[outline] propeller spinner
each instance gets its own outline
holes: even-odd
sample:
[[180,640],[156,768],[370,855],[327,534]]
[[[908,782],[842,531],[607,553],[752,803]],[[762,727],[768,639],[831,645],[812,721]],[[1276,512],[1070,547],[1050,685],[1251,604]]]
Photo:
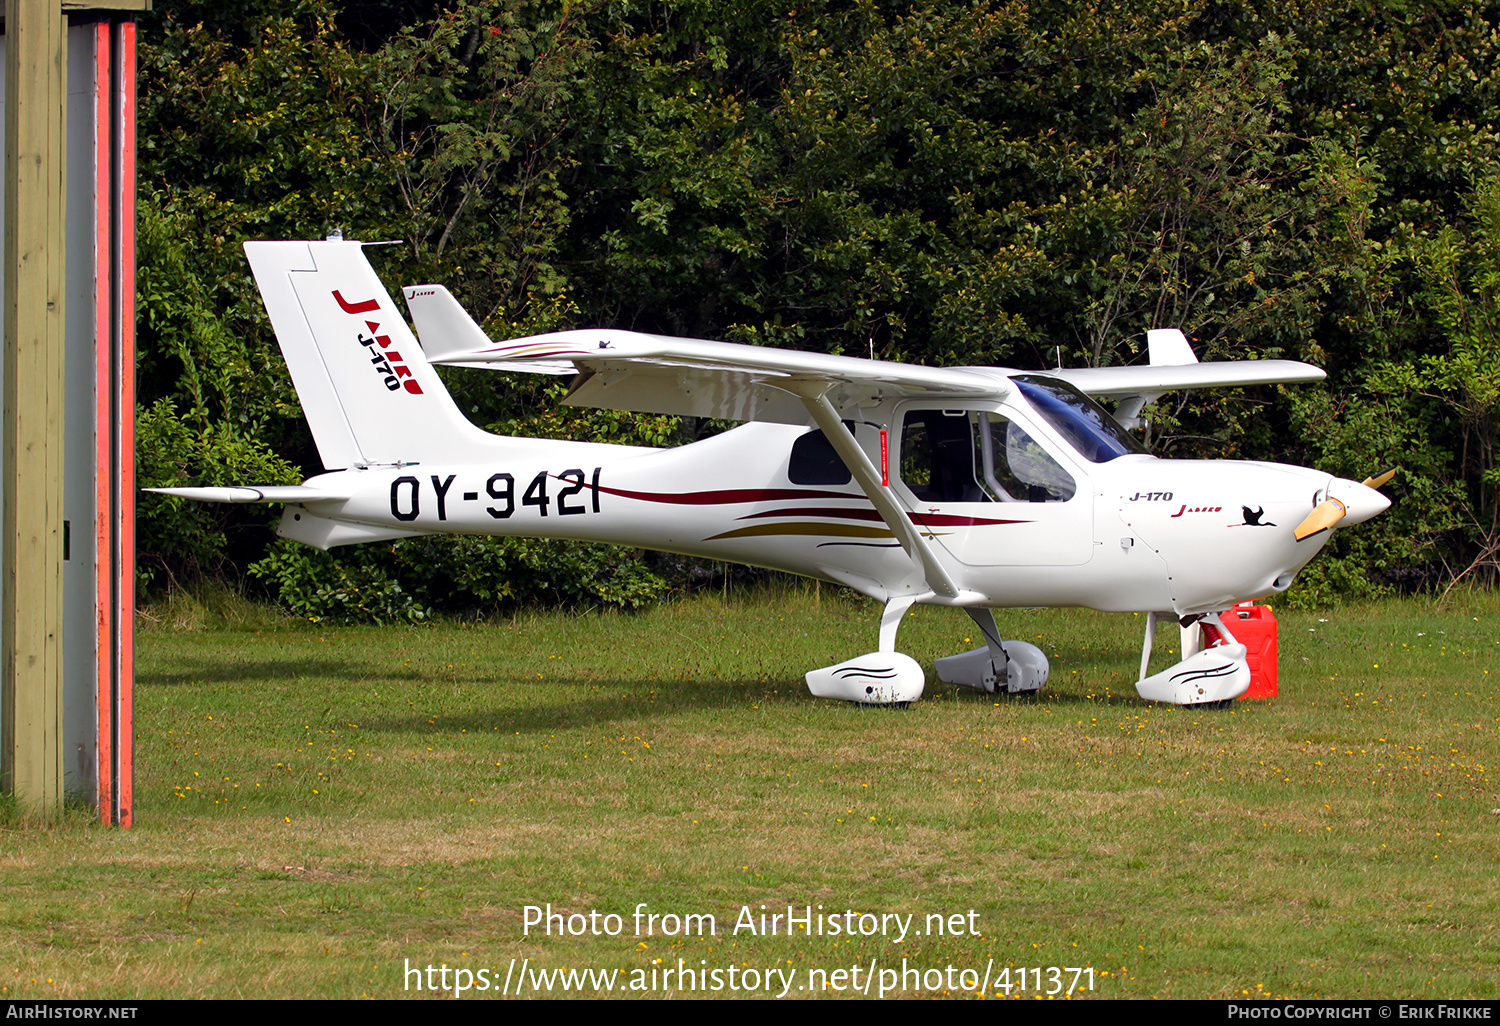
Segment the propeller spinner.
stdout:
[[[1361,523],[1388,508],[1391,500],[1375,490],[1392,480],[1397,467],[1392,467],[1359,483],[1344,479],[1334,478],[1329,485],[1327,498],[1316,506],[1312,511],[1296,528],[1294,534],[1297,541],[1302,541],[1347,520],[1349,524]],[[1336,490],[1343,498],[1334,496]]]

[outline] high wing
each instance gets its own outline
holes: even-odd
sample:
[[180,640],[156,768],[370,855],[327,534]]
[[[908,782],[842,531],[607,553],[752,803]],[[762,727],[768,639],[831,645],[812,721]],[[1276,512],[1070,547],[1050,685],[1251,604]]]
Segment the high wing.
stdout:
[[[564,402],[572,406],[805,425],[808,417],[789,382],[824,382],[838,406],[902,397],[921,398],[1004,395],[1010,391],[1007,369],[982,367],[940,368],[610,329],[573,330],[493,342],[442,285],[424,285],[405,289],[408,306],[430,363],[523,372],[580,375]],[[1297,361],[1269,360],[1198,362],[1185,337],[1174,328],[1148,331],[1150,364],[1107,368],[1050,369],[1040,373],[1063,380],[1088,395],[1118,399],[1128,418],[1167,391],[1313,381],[1326,377],[1322,369]]]
[[[480,361],[471,363],[463,359],[463,353],[483,351],[495,346],[493,342],[444,286],[433,284],[408,287],[403,290],[418,337],[429,362],[460,366],[491,367],[491,363]],[[567,375],[576,373],[575,366],[563,360],[542,358],[537,360],[513,360],[506,363],[505,369],[521,372]]]
[[404,290],[427,360],[440,365],[579,375],[564,402],[579,407],[805,425],[809,417],[799,397],[816,383],[841,407],[900,397],[996,396],[1011,390],[1004,372],[983,368],[940,368],[610,329],[569,330],[500,342],[492,342],[442,286],[417,286]]
[[418,286],[404,290],[428,360],[438,364],[499,369],[572,369],[579,375],[564,402],[573,406],[818,426],[936,594],[955,600],[964,598],[933,549],[881,481],[880,473],[844,424],[841,409],[902,397],[979,397],[1003,395],[1012,388],[1004,373],[982,368],[945,369],[607,329],[572,330],[492,343],[446,290],[433,286]]
[[1146,365],[1097,368],[1053,369],[1043,372],[1046,376],[1064,380],[1086,394],[1097,397],[1123,397],[1147,392],[1160,394],[1168,391],[1214,387],[1231,387],[1263,384],[1320,381],[1326,376],[1324,371],[1309,364],[1284,360],[1249,360],[1245,361],[1219,361],[1169,367]]
[[[965,598],[934,550],[882,482],[881,475],[844,423],[846,409],[902,398],[1001,398],[1014,388],[1005,369],[979,367],[939,368],[609,329],[573,330],[493,342],[443,287],[429,285],[406,288],[405,295],[428,360],[436,364],[578,375],[564,402],[573,406],[801,425],[812,423],[819,427],[909,556],[921,566],[931,591],[962,604]],[[1121,397],[1115,419],[1133,421],[1140,408],[1171,389],[1318,379],[1324,375],[1318,368],[1283,360],[1200,364],[1180,331],[1149,332],[1151,366],[1046,372],[1088,393]]]
[[1058,369],[1046,371],[1047,376],[1062,379],[1087,395],[1117,399],[1115,419],[1127,429],[1138,426],[1138,416],[1142,409],[1169,391],[1214,387],[1233,387],[1263,384],[1308,382],[1325,379],[1326,373],[1319,368],[1302,362],[1282,360],[1214,361],[1200,364],[1182,333],[1175,329],[1148,330],[1149,365],[1094,368]]

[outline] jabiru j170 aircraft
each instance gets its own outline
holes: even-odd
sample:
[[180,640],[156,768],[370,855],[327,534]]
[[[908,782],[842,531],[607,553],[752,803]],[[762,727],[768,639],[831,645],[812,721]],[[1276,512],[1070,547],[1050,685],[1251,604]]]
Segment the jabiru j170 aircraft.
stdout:
[[[1049,664],[1039,647],[1000,636],[991,609],[1069,605],[1149,614],[1137,689],[1145,699],[1187,705],[1223,704],[1248,690],[1247,654],[1221,616],[1235,604],[1284,591],[1337,527],[1360,523],[1390,505],[1377,489],[1390,474],[1361,483],[1311,469],[1260,462],[1162,459],[1148,453],[1131,433],[1144,407],[1170,390],[1318,380],[1324,372],[1305,363],[1269,360],[1200,363],[1177,329],[1148,333],[1149,365],[1026,372],[992,367],[941,368],[605,329],[571,330],[504,341],[491,340],[442,285],[405,288],[416,337],[355,241],[247,242],[246,252],[326,471],[298,485],[158,489],[195,500],[286,504],[279,534],[319,548],[439,533],[535,536],[613,543],[767,567],[841,584],[883,604],[876,650],[805,674],[812,694],[862,703],[909,703],[924,692],[924,668],[897,649],[898,627],[914,603],[958,607],[974,619],[987,644],[935,661],[938,679],[988,692],[1035,693],[1047,680]],[[668,449],[497,436],[475,427],[457,408],[431,365],[572,375],[567,405],[746,422],[715,437]],[[1182,659],[1148,676],[1153,627],[1167,615],[1183,626]],[[1115,400],[1112,415],[1089,397]]]

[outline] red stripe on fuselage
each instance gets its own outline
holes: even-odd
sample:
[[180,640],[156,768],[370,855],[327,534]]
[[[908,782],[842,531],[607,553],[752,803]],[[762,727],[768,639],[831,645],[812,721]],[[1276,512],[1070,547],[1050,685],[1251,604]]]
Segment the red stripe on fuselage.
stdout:
[[982,526],[1030,523],[1030,520],[980,518],[957,515],[912,512],[907,515],[914,523],[921,526],[934,527]]
[[[598,491],[630,499],[682,505],[715,505],[798,499],[864,499],[863,495],[810,489],[732,489],[682,493],[653,493],[600,486]],[[788,508],[746,515],[737,519],[755,519],[786,516],[818,516],[873,521],[881,520],[880,514],[871,508],[818,507],[814,508]],[[988,526],[1032,522],[1026,520],[983,518],[951,514],[908,512],[907,516],[917,525],[928,527]]]
[[830,491],[799,489],[734,489],[681,493],[656,493],[613,488],[600,485],[599,491],[627,498],[643,501],[685,505],[709,505],[743,503],[766,501],[782,501],[801,498],[828,498],[863,499],[863,495]]

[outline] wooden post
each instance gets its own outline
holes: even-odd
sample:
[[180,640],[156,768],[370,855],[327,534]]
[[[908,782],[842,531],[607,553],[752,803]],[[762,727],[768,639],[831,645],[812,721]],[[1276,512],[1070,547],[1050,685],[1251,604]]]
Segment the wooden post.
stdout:
[[0,615],[3,662],[0,666],[0,786],[14,793],[28,812],[51,818],[60,810],[63,791],[62,677],[63,427],[64,121],[64,18],[58,0],[5,0],[6,92],[4,187],[4,398],[3,517],[0,521],[0,549],[4,563]]

